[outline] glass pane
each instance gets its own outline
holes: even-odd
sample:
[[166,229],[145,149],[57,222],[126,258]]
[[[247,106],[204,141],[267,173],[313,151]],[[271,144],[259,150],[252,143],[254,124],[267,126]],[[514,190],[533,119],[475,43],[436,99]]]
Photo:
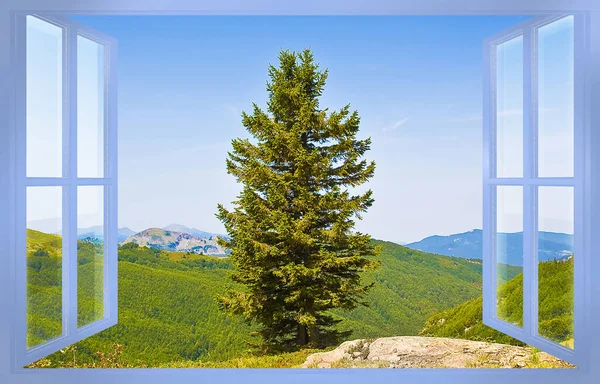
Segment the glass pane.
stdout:
[[496,151],[497,177],[523,177],[523,38],[520,36],[496,46]]
[[78,188],[78,319],[78,326],[81,327],[103,318],[104,312],[104,221],[104,186],[84,186]]
[[63,29],[32,16],[26,16],[26,173],[28,177],[62,177],[62,80],[62,39]]
[[519,186],[498,186],[496,198],[497,203],[496,218],[495,250],[497,289],[497,317],[522,328],[523,320],[523,278],[522,274],[523,258],[523,188]]
[[538,32],[538,98],[539,102],[538,115],[538,176],[543,177],[572,177],[574,173],[574,21],[573,16],[569,16],[540,28]]
[[572,348],[574,344],[573,336],[574,324],[574,271],[573,244],[574,222],[574,192],[572,187],[540,187],[538,194],[538,294],[538,333],[542,336]]
[[78,177],[104,177],[104,172],[105,101],[105,46],[78,35],[77,42],[77,67],[77,82],[78,144]]
[[62,192],[61,187],[31,187],[27,189],[26,204],[26,218],[27,222],[26,243],[27,268],[26,273],[27,284],[26,288],[27,348],[32,348],[62,335],[62,239],[60,234],[62,230]]

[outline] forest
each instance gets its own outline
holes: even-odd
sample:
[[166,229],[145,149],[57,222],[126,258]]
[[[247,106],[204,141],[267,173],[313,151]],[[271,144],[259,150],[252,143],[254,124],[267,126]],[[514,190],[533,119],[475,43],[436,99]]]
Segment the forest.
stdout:
[[[119,247],[119,324],[37,362],[31,367],[56,367],[73,366],[74,356],[77,366],[92,366],[112,355],[111,366],[148,367],[181,366],[213,366],[233,361],[233,366],[257,363],[254,359],[240,364],[239,358],[260,359],[260,364],[277,366],[279,359],[302,358],[307,354],[257,357],[257,337],[251,333],[256,329],[236,316],[229,315],[219,310],[216,298],[234,283],[228,278],[233,268],[230,259],[157,250],[130,243]],[[332,315],[341,320],[339,329],[352,331],[348,339],[409,335],[439,336],[520,344],[516,341],[481,324],[481,262],[430,254],[410,249],[390,242],[374,241],[381,248],[379,268],[364,273],[365,282],[375,284],[366,299],[368,305],[351,311],[333,310]],[[34,346],[61,335],[61,240],[59,236],[28,230],[28,281],[28,346]],[[540,262],[540,304],[540,333],[557,341],[567,343],[572,340],[572,258],[567,262]],[[79,282],[79,326],[101,318],[102,244],[88,239],[78,242]],[[500,288],[500,297],[506,297],[499,308],[510,319],[522,317],[520,290],[522,277],[520,268],[507,266],[502,269],[506,282]]]

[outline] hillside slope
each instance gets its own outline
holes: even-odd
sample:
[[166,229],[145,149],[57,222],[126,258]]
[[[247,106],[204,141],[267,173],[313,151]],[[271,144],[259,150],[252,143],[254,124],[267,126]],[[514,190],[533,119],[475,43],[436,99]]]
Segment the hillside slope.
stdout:
[[417,334],[428,317],[435,313],[480,295],[481,281],[481,263],[435,255],[409,249],[391,242],[373,241],[382,248],[378,258],[382,264],[376,270],[365,273],[364,278],[366,283],[376,283],[367,296],[368,307],[360,307],[349,313],[335,312],[346,320],[340,324],[340,328],[353,330],[352,338],[366,338]]
[[[541,335],[557,342],[570,345],[573,339],[573,262],[573,258],[564,262],[552,261],[540,263],[539,268],[539,331]],[[482,322],[482,298],[480,297],[461,304],[453,308],[436,314],[429,318],[421,334],[427,336],[461,338],[479,341],[490,341],[517,345],[521,343],[509,337],[486,326]],[[499,302],[498,312],[501,318],[513,323],[522,325],[523,307],[522,295],[523,281],[523,275],[519,274],[511,280],[505,283],[500,287],[498,297],[503,298]]]
[[[123,344],[123,362],[134,365],[161,366],[189,361],[219,361],[235,358],[250,348],[248,342],[257,342],[251,335],[252,327],[244,323],[241,318],[228,316],[218,309],[216,298],[233,284],[227,275],[233,267],[228,259],[177,252],[169,252],[128,243],[119,248],[119,324],[76,345],[78,362],[94,361],[95,351],[112,351],[114,344]],[[376,241],[383,248],[379,258],[381,265],[377,270],[365,273],[365,281],[376,283],[366,299],[370,307],[361,307],[350,313],[339,311],[334,313],[342,319],[340,328],[353,330],[352,338],[367,338],[418,334],[429,316],[477,297],[480,293],[481,263],[473,261],[428,254],[403,247],[393,243]],[[60,327],[59,318],[45,315],[41,312],[36,314],[48,330]],[[53,366],[62,366],[73,357],[58,353],[50,357]],[[39,270],[38,276],[47,276],[57,273],[58,264],[51,268]],[[57,245],[57,237],[52,237],[45,247],[50,248]],[[48,287],[36,286],[32,283],[31,289],[43,291]],[[28,259],[33,260],[35,247],[31,247]],[[83,281],[91,277],[82,271]],[[87,289],[90,293],[82,293],[86,298],[95,290]],[[517,268],[509,273],[519,273]]]

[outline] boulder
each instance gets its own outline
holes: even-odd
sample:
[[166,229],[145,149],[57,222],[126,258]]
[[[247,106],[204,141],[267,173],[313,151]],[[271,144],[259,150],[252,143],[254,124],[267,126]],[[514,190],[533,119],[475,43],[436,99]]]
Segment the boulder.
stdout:
[[479,367],[496,368],[558,367],[563,368],[568,368],[572,366],[548,354],[536,351],[532,348],[493,343],[445,338],[409,336],[401,336],[375,339],[362,339],[344,342],[335,350],[309,355],[302,368],[458,368],[474,368]]

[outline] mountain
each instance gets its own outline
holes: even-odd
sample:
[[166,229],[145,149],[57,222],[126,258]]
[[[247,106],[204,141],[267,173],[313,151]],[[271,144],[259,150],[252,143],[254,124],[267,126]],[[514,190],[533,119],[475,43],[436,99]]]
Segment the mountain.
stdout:
[[[121,245],[119,249],[119,324],[77,344],[77,362],[93,362],[96,350],[111,354],[116,343],[125,346],[120,362],[137,366],[145,365],[155,367],[177,363],[218,361],[238,357],[248,349],[248,343],[258,341],[250,334],[256,327],[245,324],[241,317],[228,315],[219,310],[216,298],[235,283],[228,277],[233,268],[230,259],[178,252],[172,252],[141,246],[132,241]],[[372,338],[405,335],[417,335],[430,316],[477,297],[481,292],[481,262],[429,254],[403,247],[390,242],[373,241],[382,250],[377,257],[381,264],[379,268],[364,273],[364,282],[375,284],[364,298],[369,307],[359,307],[350,313],[338,309],[331,314],[342,321],[338,325],[340,330],[353,330],[352,338]],[[28,283],[36,296],[31,298],[32,303],[42,302],[44,306],[30,306],[31,310],[36,312],[34,328],[29,329],[37,335],[37,341],[56,336],[49,331],[60,329],[60,311],[47,312],[44,308],[60,306],[60,236],[28,231]],[[90,288],[99,282],[94,273],[97,260],[80,258],[80,276],[82,287],[91,286],[81,292],[81,301],[91,304],[79,308],[83,316],[88,316],[98,291]],[[55,353],[49,359],[54,366],[63,366],[73,361],[73,353]],[[162,229],[150,229],[142,233],[141,239],[149,239],[153,236],[167,236]],[[513,268],[511,278],[521,269]]]
[[157,228],[150,228],[129,237],[120,243],[123,244],[132,242],[142,246],[175,252],[189,252],[197,254],[220,256],[226,255],[229,252],[217,243],[217,236],[213,236],[202,238],[187,233],[168,230]]
[[[482,230],[476,229],[469,232],[444,236],[430,236],[418,242],[411,243],[406,245],[409,248],[442,255],[471,259],[482,259],[482,240],[483,234]],[[565,260],[572,254],[573,246],[573,235],[550,232],[539,232],[539,242],[541,246],[538,252],[538,257],[539,261],[546,261],[556,259],[561,260]],[[517,233],[498,233],[498,244],[506,244],[506,247],[498,257],[505,264],[522,266],[523,232]]]
[[223,238],[227,238],[227,235],[217,234],[199,230],[195,228],[190,228],[183,225],[177,224],[171,224],[161,229],[172,231],[186,233],[196,237],[202,238],[219,237]]
[[[93,226],[86,228],[78,228],[77,233],[78,231],[78,240],[89,238],[101,240],[104,238],[103,233],[103,226]],[[135,234],[136,232],[126,227],[118,228],[118,242],[121,242],[131,236]],[[61,235],[63,233],[58,231],[57,235]]]
[[119,228],[118,231],[118,242],[120,242],[131,236],[135,234],[136,232],[127,227],[123,227],[125,228]]

